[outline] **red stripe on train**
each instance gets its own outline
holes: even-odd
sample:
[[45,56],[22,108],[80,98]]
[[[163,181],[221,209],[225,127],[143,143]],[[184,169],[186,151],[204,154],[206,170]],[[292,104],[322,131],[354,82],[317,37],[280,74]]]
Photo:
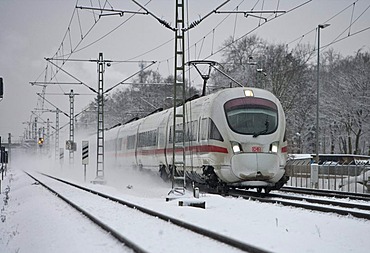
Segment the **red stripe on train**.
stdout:
[[[190,151],[198,153],[222,153],[227,154],[228,152],[227,148],[222,147],[213,145],[201,145],[199,146],[195,146],[185,147],[185,152],[189,152]],[[168,148],[166,149],[138,149],[137,152],[138,155],[158,155],[166,153],[164,152],[171,153],[173,149],[172,148]],[[135,151],[129,151],[131,152],[122,153],[118,153],[118,156],[133,156],[135,155]],[[181,152],[181,148],[176,148],[175,152]]]
[[282,153],[287,153],[288,149],[288,147],[286,146],[284,147],[282,147],[281,150]]

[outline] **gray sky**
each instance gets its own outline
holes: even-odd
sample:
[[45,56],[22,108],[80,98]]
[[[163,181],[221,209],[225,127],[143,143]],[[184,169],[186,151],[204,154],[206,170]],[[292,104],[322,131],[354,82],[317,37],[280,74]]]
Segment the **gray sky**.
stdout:
[[[88,34],[86,33],[95,22],[92,12],[80,10],[73,15],[76,0],[0,0],[0,75],[4,80],[4,97],[0,102],[0,134],[5,142],[10,131],[16,141],[24,134],[25,122],[30,120],[31,112],[37,107],[38,99],[37,92],[41,92],[41,87],[31,86],[29,82],[49,80],[55,68],[43,58],[70,53],[71,47],[76,51],[70,59],[97,59],[99,52],[103,52],[105,59],[121,61],[126,60],[154,60],[159,62],[151,68],[159,71],[165,76],[172,74],[173,64],[173,32],[159,24],[155,19],[147,15],[137,15],[133,17],[126,13],[123,17],[115,16],[102,17]],[[241,15],[213,14],[189,32],[190,58],[220,60],[223,52],[216,53],[221,47],[224,40],[231,36],[237,39],[255,29],[251,34],[255,34],[271,43],[286,43],[292,48],[299,43],[316,44],[316,25],[328,22],[330,26],[321,31],[321,45],[326,45],[339,39],[343,39],[329,46],[344,56],[354,54],[359,48],[370,52],[370,0],[314,0],[300,8],[274,19],[270,16],[265,15],[270,21],[266,23],[261,19],[252,17],[245,18]],[[72,89],[81,95],[75,97],[76,114],[83,109],[93,97],[85,86],[55,85],[48,85],[46,98],[65,112],[69,112],[69,96],[63,95]],[[238,11],[247,10],[261,10],[264,3],[264,10],[275,10],[279,2],[279,10],[289,10],[305,2],[305,0],[267,0],[263,1],[253,0],[232,0],[219,10],[232,10],[239,6]],[[97,88],[96,63],[88,62],[67,62],[64,69],[88,85]],[[108,88],[121,81],[138,70],[138,63],[121,63],[113,65],[105,70],[105,87]],[[190,22],[204,16],[221,4],[223,0],[187,0],[190,11],[186,14]],[[151,0],[147,6],[150,12],[174,25],[174,0]],[[127,10],[138,10],[139,8],[129,0],[110,0],[114,9]],[[75,82],[75,80],[60,72],[53,81]],[[45,112],[41,117],[45,120],[49,118],[54,122],[55,114]],[[79,0],[77,6],[90,6],[90,0]],[[191,75],[195,85],[202,81],[195,75]],[[66,117],[61,116],[62,124],[68,121]],[[46,101],[45,108],[53,109]],[[144,5],[149,1],[137,0]],[[97,1],[93,0],[94,5],[98,6]],[[108,35],[113,28],[118,28]],[[68,26],[71,32],[66,33]],[[349,30],[351,19],[353,24]],[[65,35],[63,46],[60,47]],[[81,33],[84,37],[81,43]],[[103,39],[95,41],[105,35]],[[45,75],[46,65],[48,69]]]

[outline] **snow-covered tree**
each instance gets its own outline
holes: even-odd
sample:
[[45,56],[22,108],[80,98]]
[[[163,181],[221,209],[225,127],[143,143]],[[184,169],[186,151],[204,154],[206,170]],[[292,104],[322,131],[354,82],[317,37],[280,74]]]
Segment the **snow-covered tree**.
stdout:
[[334,125],[337,132],[339,144],[339,148],[341,152],[346,153],[361,154],[366,153],[366,144],[370,145],[368,141],[370,134],[370,53],[359,50],[354,56],[350,56],[343,59],[337,57],[334,61],[330,59],[327,64],[326,71],[327,78],[323,80],[324,84],[323,100],[325,101],[324,105],[325,127],[331,127]]

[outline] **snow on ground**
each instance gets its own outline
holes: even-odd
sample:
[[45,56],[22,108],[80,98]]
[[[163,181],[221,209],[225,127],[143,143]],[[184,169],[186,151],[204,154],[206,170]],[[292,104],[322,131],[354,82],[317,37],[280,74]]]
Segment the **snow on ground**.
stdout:
[[[145,173],[129,169],[106,167],[105,173],[107,185],[93,185],[88,183],[95,178],[95,167],[91,164],[87,171],[87,186],[111,194],[134,203],[141,204],[152,209],[166,214],[201,226],[273,252],[368,252],[370,245],[368,238],[370,231],[370,221],[350,217],[304,210],[298,208],[288,207],[208,194],[200,196],[202,200],[206,201],[206,209],[187,207],[179,207],[176,201],[165,202],[165,198],[170,189],[170,184],[164,182],[153,173]],[[6,206],[4,201],[0,201],[1,215],[6,218],[0,225],[0,252],[103,252],[126,252],[123,246],[104,232],[96,228],[91,222],[74,211],[60,200],[53,197],[50,193],[32,185],[33,181],[24,174],[22,170],[46,172],[57,176],[61,176],[75,182],[83,183],[83,165],[77,165],[73,168],[63,167],[49,163],[46,167],[40,160],[23,157],[12,163],[10,172],[4,180],[1,198],[5,197],[5,186],[10,185],[9,200]]]
[[[0,227],[0,252],[4,253],[23,252],[58,252],[62,253],[69,252],[132,252],[124,248],[119,241],[112,239],[103,229],[97,229],[95,225],[89,220],[84,218],[72,208],[60,199],[56,198],[49,192],[40,187],[36,187],[33,180],[27,176],[18,167],[10,170],[3,184],[10,185],[9,200],[8,205],[0,204],[2,208],[1,212],[2,220]],[[4,197],[4,191],[0,197]]]

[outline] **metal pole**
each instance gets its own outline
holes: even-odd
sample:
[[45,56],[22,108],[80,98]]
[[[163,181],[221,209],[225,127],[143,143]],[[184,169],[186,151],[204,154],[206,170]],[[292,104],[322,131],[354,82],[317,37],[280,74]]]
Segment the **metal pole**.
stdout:
[[103,84],[104,64],[103,53],[99,53],[98,66],[98,84],[97,105],[98,109],[97,130],[97,166],[95,183],[104,183],[104,99]]
[[60,159],[60,155],[59,142],[59,110],[57,107],[56,112],[56,118],[55,129],[56,127],[55,134],[55,160],[56,160]]
[[319,89],[320,85],[319,80],[319,76],[320,56],[320,29],[322,29],[330,25],[331,24],[319,24],[317,28],[318,33],[317,40],[318,41],[317,46],[317,98],[316,117],[316,160],[315,158],[317,165],[319,162]]
[[[2,161],[2,152],[1,152],[2,150],[1,145],[2,147],[1,137],[0,135],[0,157]],[[0,170],[2,174],[3,169],[3,165],[1,161],[0,162]],[[1,183],[3,179],[1,177],[0,182],[0,196],[2,191]]]
[[86,164],[84,164],[84,182],[86,182]]
[[8,133],[8,165],[10,162],[11,158],[12,142],[11,133]]
[[46,142],[46,146],[47,154],[49,154],[50,150],[49,151],[50,145],[50,122],[48,117],[47,122],[47,131],[45,140]]
[[318,31],[318,35],[317,54],[317,95],[316,100],[317,104],[316,109],[316,162],[318,165],[319,161],[319,74],[320,56],[320,26],[319,24],[317,29]]
[[[173,110],[172,135],[172,174],[171,172],[172,188],[170,193],[179,193],[184,196],[186,187],[186,171],[185,148],[185,117],[186,113],[185,100],[185,53],[185,33],[183,28],[185,24],[184,17],[184,7],[183,0],[176,0],[176,12],[175,21],[176,21],[175,38],[174,81]],[[176,175],[177,168],[180,172],[181,170],[183,175],[179,172],[180,175]]]
[[[73,147],[74,139],[74,94],[72,88],[69,95],[70,101],[70,112],[69,135],[69,139]],[[69,151],[69,163],[70,165],[74,163],[74,151],[72,146],[71,149]]]

